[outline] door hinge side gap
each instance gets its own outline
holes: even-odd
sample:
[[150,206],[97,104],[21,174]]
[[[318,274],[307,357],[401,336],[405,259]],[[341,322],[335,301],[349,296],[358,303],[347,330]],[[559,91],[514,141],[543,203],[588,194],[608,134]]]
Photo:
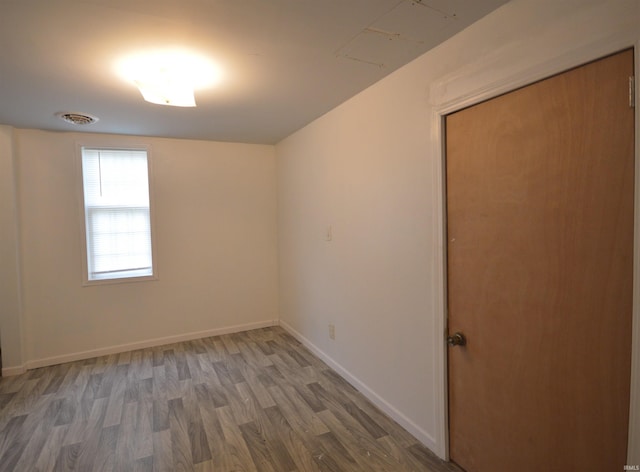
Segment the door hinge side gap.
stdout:
[[635,89],[635,76],[630,76],[629,79],[629,107],[634,109],[635,105],[635,94],[636,96]]

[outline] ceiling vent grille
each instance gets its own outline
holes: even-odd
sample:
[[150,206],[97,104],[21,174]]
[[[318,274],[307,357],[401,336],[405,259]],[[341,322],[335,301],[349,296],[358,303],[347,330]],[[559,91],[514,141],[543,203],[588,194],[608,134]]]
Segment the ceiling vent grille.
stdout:
[[87,114],[71,112],[61,112],[56,114],[56,116],[64,121],[76,125],[85,125],[92,124],[98,121],[98,118]]

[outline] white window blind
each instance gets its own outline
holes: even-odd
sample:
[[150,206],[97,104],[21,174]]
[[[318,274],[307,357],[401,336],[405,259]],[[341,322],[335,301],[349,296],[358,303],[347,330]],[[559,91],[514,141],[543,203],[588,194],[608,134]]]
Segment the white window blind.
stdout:
[[82,148],[82,164],[88,275],[88,281],[123,278],[153,276],[153,271],[149,195],[148,163],[146,150],[123,150]]

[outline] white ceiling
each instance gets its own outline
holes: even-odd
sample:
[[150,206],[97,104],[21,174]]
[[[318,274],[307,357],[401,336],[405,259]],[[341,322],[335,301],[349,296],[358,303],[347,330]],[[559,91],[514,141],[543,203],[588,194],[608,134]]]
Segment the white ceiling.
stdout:
[[[29,128],[99,132],[256,143],[276,143],[370,85],[430,49],[504,3],[508,0],[82,0],[0,0],[0,124]],[[130,52],[167,47],[189,48],[216,61],[225,70],[225,79],[217,87],[196,92],[197,108],[180,108],[155,105],[144,102],[136,88],[118,77],[114,69],[117,60]],[[77,127],[55,117],[56,112],[81,112],[99,117],[99,123]]]

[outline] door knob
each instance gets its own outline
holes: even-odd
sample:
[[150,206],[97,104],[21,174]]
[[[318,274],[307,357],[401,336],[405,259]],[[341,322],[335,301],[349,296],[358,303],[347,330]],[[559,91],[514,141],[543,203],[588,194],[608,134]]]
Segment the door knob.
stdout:
[[465,336],[461,333],[457,332],[451,336],[447,336],[447,343],[451,346],[462,346],[466,345],[466,340]]

